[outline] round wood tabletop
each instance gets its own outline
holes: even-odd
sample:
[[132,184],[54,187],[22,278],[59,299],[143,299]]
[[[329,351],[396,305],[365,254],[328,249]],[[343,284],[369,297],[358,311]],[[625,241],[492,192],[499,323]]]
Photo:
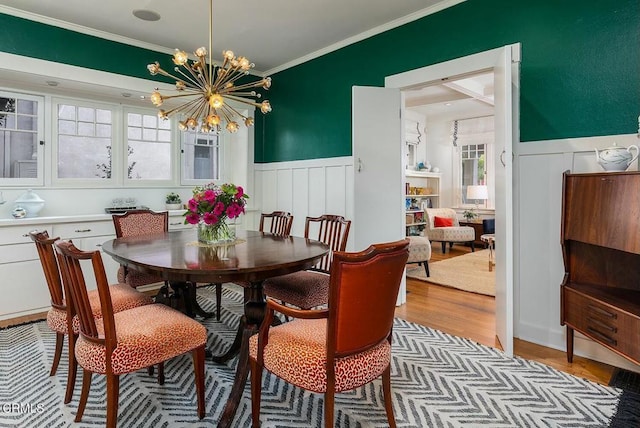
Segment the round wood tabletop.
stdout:
[[121,264],[137,271],[158,273],[167,281],[212,282],[216,283],[239,281],[259,282],[267,278],[310,268],[322,257],[328,253],[330,247],[318,241],[299,237],[284,237],[256,231],[238,231],[236,243],[232,245],[216,246],[201,244],[197,242],[196,230],[185,230],[153,235],[119,238],[105,242],[101,248]]

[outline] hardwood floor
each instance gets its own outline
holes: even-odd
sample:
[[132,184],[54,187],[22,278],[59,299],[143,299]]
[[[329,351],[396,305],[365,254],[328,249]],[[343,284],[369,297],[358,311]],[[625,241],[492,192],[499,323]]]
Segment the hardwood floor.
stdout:
[[[396,309],[396,316],[418,324],[424,325],[456,336],[465,337],[485,345],[501,348],[495,337],[495,301],[493,297],[458,290],[408,278],[407,283],[407,303]],[[614,367],[584,358],[575,356],[572,365],[567,362],[565,352],[515,339],[514,344],[514,353],[522,358],[538,361],[559,370],[603,384],[608,384]],[[469,253],[471,248],[460,245],[456,245],[443,256],[440,243],[434,243],[430,263]]]

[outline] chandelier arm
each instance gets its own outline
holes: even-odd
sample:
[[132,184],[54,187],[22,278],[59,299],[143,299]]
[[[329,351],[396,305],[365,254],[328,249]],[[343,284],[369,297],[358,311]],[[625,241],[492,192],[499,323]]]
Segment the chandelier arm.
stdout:
[[[193,116],[191,117],[198,118],[202,117],[203,113],[206,109],[209,104],[208,103],[208,102],[203,100],[203,102],[197,106],[197,110]],[[203,122],[205,122],[204,120],[203,118]]]
[[162,96],[163,100],[175,98],[190,97],[198,96],[200,95],[199,91],[198,93],[182,93],[174,95],[170,95]]
[[220,109],[222,115],[227,123],[232,122],[232,118],[230,116],[228,111],[228,107],[226,105],[222,105],[224,106]]
[[255,82],[244,84],[239,86],[235,86],[233,87],[234,91],[247,89],[254,88],[263,87],[264,83],[262,78],[261,80]]
[[216,79],[215,85],[215,89],[217,89],[221,86],[226,84],[227,82],[232,81],[232,82],[243,76],[245,74],[239,74],[238,72],[239,66],[233,67],[229,66],[231,67],[224,69],[225,73],[220,79]]
[[256,107],[260,108],[262,105],[261,103],[257,103],[252,100],[244,99],[246,98],[236,97],[232,95],[226,95],[225,97],[230,99],[236,101]]
[[204,90],[204,88],[201,84],[196,75],[192,70],[190,67],[185,66],[184,68],[186,68],[190,73],[193,77],[195,79],[193,79],[182,71],[181,69],[176,67],[176,71],[182,75],[186,79],[175,79],[183,81],[186,80],[193,85],[193,86],[201,89]]
[[185,103],[170,110],[165,112],[167,116],[171,114],[180,112],[191,107],[194,103],[198,103],[198,102],[202,101],[198,99],[193,99]]
[[156,73],[156,74],[160,74],[166,77],[168,77],[172,78],[177,81],[182,80],[182,79],[171,74],[160,68],[159,68]]
[[238,110],[231,106],[227,104],[226,104],[223,106],[230,110],[234,113],[239,116],[243,119],[247,119],[247,116],[244,115],[238,111]]

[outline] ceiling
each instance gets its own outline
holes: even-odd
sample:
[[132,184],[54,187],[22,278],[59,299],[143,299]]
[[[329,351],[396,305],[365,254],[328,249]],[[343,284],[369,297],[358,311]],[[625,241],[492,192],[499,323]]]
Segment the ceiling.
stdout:
[[[239,1],[215,0],[213,6],[213,51],[215,59],[225,48],[247,57],[256,64],[255,70],[270,73],[317,55],[413,20],[458,3],[464,0],[245,0]],[[177,47],[189,53],[201,46],[209,46],[209,2],[205,0],[108,0],[104,1],[70,0],[0,0],[0,12],[43,22],[146,48],[169,52]],[[133,10],[150,10],[160,14],[160,20],[152,22],[139,19],[132,14]]]

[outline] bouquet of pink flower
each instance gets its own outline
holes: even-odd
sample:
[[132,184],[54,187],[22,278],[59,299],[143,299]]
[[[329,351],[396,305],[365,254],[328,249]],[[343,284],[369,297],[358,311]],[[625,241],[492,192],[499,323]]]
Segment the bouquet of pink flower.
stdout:
[[246,200],[250,197],[244,193],[243,187],[228,183],[219,186],[213,183],[210,183],[204,186],[196,186],[193,191],[193,196],[188,202],[188,210],[185,214],[185,224],[195,224],[204,223],[208,225],[214,225],[223,221],[227,218],[234,219],[245,212]]

